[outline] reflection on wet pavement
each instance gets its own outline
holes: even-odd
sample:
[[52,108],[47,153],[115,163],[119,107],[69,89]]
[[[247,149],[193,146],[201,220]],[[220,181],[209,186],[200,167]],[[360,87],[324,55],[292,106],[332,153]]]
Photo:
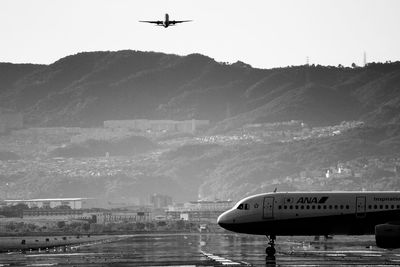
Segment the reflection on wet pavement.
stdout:
[[47,252],[43,251],[4,253],[0,254],[0,266],[107,266],[111,265],[124,266],[275,266],[296,266],[301,265],[305,266],[358,265],[373,265],[398,266],[400,262],[400,251],[379,249],[375,247],[373,236],[356,237],[348,236],[337,236],[329,240],[315,241],[309,237],[278,237],[276,244],[276,262],[265,257],[266,238],[257,236],[221,234],[172,234],[168,235],[138,235],[124,236],[117,242],[106,242],[93,245],[51,249]]

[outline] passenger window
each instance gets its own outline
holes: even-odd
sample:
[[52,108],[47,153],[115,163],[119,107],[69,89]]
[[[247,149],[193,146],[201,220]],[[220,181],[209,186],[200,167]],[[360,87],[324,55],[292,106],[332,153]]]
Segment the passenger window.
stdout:
[[326,205],[323,205],[323,206],[324,211],[327,207]]
[[285,211],[287,208],[287,206],[285,204],[284,207]]
[[297,204],[295,207],[296,211],[299,207]]
[[344,206],[342,205],[340,205],[340,209],[344,210],[342,209],[344,209]]
[[394,205],[391,205],[391,209],[394,209]]
[[329,209],[332,209],[332,205],[329,205]]
[[385,209],[388,209],[390,207],[387,205],[385,205]]
[[377,209],[377,205],[374,205],[374,209]]
[[306,209],[310,209],[310,206],[308,205],[307,204]]
[[282,206],[279,205],[278,208],[280,211],[282,208]]
[[380,209],[383,209],[383,205],[380,205]]
[[313,204],[312,209],[315,209],[315,205],[314,206]]
[[368,209],[372,209],[372,206],[370,205],[369,204]]
[[249,204],[245,204],[244,207],[245,210],[249,210]]
[[302,211],[304,208],[303,204],[301,207]]
[[335,204],[334,209],[338,209],[338,205],[336,205]]
[[349,209],[350,208],[349,205],[346,205],[346,209]]
[[237,209],[242,210],[243,208],[243,204],[240,204],[237,208]]

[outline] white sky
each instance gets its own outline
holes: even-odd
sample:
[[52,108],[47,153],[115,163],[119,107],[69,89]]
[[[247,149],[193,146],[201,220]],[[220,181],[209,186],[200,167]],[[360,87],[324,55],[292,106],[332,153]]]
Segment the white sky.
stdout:
[[[219,0],[31,0],[0,0],[0,62],[27,63],[40,63],[49,64],[65,56],[85,51],[95,51],[131,49],[135,50],[164,52],[182,55],[193,53],[200,53],[211,57],[218,61],[234,62],[240,60],[255,67],[265,68],[305,64],[308,55],[311,64],[334,65],[341,64],[347,66],[354,62],[360,66],[363,61],[363,52],[366,51],[368,62],[400,61],[400,0]],[[168,28],[159,27],[145,23],[139,23],[138,20],[163,20],[165,13],[169,13],[171,20],[182,20],[191,19],[195,21]]]

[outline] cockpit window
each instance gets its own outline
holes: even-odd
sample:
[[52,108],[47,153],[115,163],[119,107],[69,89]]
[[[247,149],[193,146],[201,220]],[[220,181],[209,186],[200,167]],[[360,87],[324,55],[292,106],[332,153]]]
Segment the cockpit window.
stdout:
[[243,210],[249,210],[249,204],[245,204],[241,203],[243,204],[239,204],[237,208],[237,209],[241,210],[245,209]]

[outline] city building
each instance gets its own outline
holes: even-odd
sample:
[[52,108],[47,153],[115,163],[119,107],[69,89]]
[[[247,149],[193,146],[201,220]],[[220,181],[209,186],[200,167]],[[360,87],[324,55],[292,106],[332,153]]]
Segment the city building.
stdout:
[[127,222],[131,223],[135,222],[148,222],[152,220],[151,212],[147,210],[136,211],[122,210],[113,210],[104,213],[104,223],[118,223],[123,222],[127,223]]
[[154,195],[150,196],[150,204],[151,204],[153,208],[158,209],[165,208],[171,205],[172,205],[172,197],[171,197],[167,195],[157,194],[152,194]]
[[125,223],[148,222],[153,220],[152,216],[150,211],[140,211],[118,210],[106,210],[100,211],[86,210],[78,209],[80,210],[62,209],[30,209],[28,210],[24,210],[22,218],[25,220],[39,220],[60,221],[85,220],[91,222],[100,224],[117,223]]
[[93,212],[85,210],[79,209],[30,209],[25,211],[24,209],[22,218],[26,220],[52,220],[59,221],[80,220],[84,220],[97,223],[102,223],[105,216],[103,212]]

